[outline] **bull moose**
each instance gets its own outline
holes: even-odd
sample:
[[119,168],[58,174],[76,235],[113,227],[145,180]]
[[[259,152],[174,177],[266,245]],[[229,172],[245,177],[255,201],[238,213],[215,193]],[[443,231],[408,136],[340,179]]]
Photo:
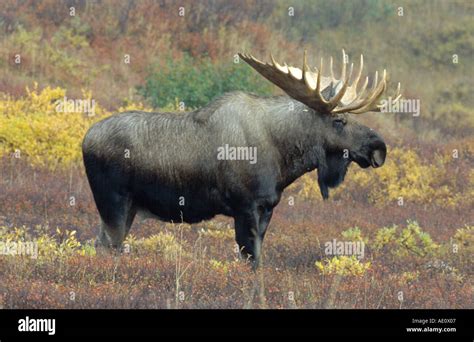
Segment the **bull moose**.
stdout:
[[[240,58],[289,95],[262,97],[240,91],[225,94],[201,109],[184,113],[157,113],[130,111],[114,115],[94,124],[86,134],[82,146],[85,169],[101,220],[101,226],[97,242],[109,248],[120,248],[137,213],[144,213],[165,221],[195,223],[209,219],[219,214],[234,218],[236,240],[243,256],[251,260],[255,268],[260,264],[262,243],[275,206],[279,203],[283,190],[303,174],[317,169],[317,179],[323,199],[329,198],[329,190],[342,182],[350,163],[355,162],[362,168],[383,166],[386,155],[386,146],[382,138],[373,130],[352,119],[350,114],[359,114],[371,111],[381,111],[381,100],[387,85],[385,70],[379,83],[377,72],[368,90],[369,78],[358,88],[363,69],[363,55],[356,78],[351,82],[353,67],[346,73],[348,58],[343,49],[343,61],[340,79],[335,78],[331,58],[329,76],[323,76],[323,58],[318,68],[310,68],[307,63],[305,50],[302,69],[277,63],[273,57],[267,64],[248,54],[239,54]],[[256,162],[234,158],[217,158],[223,146],[254,148],[256,153]],[[400,83],[392,101],[400,100]]]

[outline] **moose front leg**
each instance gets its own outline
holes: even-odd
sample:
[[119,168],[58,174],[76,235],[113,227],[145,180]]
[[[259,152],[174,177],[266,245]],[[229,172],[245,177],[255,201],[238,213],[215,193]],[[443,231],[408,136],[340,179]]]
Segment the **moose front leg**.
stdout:
[[261,264],[261,250],[264,236],[269,222],[272,215],[272,209],[260,209],[256,209],[248,211],[237,216],[235,220],[236,241],[239,247],[242,257],[252,261],[254,270]]

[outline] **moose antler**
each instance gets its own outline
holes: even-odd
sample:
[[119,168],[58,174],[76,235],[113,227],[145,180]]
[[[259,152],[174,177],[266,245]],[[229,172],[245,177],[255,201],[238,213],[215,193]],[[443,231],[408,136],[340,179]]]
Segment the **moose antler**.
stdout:
[[[323,61],[322,57],[319,69],[315,68],[312,72],[307,64],[306,53],[305,49],[302,69],[290,66],[285,63],[283,66],[276,62],[271,54],[271,63],[262,62],[251,55],[239,53],[240,57],[262,75],[294,98],[319,112],[328,114],[345,113],[359,114],[371,111],[380,111],[382,106],[378,103],[386,89],[386,71],[383,72],[382,82],[378,83],[378,71],[375,76],[371,89],[366,91],[369,80],[367,76],[364,83],[358,92],[357,87],[362,74],[363,66],[363,55],[361,55],[359,71],[354,81],[349,85],[353,70],[353,62],[347,75],[346,70],[346,55],[343,49],[343,62],[340,80],[334,77],[332,56],[330,60],[330,76],[322,76]],[[397,102],[401,97],[400,88],[399,82],[393,102]]]

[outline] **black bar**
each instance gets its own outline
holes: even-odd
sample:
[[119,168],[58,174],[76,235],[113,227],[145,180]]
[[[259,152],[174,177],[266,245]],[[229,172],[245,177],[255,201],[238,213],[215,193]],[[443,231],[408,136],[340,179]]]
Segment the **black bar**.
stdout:
[[[262,335],[285,336],[403,336],[410,339],[450,340],[466,337],[461,340],[471,341],[474,335],[472,310],[0,310],[0,338],[1,342],[13,340],[17,337],[30,337],[41,336],[53,338],[68,336],[192,336],[206,335],[235,336],[258,336]],[[28,317],[32,319],[55,318],[55,334],[50,337],[47,332],[18,332],[19,320]],[[407,328],[456,328],[456,332],[407,332]],[[413,322],[414,319],[421,320],[429,320],[425,324]],[[439,319],[448,320],[443,323]]]

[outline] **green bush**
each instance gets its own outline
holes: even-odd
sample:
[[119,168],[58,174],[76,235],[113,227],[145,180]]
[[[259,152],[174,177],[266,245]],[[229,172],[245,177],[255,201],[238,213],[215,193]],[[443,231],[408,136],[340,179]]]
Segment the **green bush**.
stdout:
[[243,62],[237,63],[232,63],[214,64],[207,58],[197,61],[186,55],[182,60],[178,61],[169,58],[164,67],[159,69],[155,68],[147,78],[144,86],[138,87],[139,93],[151,102],[154,107],[162,108],[177,102],[183,102],[187,108],[197,108],[206,105],[214,98],[229,91],[242,90],[262,95],[271,93],[271,84],[262,78],[256,76],[254,71]]

